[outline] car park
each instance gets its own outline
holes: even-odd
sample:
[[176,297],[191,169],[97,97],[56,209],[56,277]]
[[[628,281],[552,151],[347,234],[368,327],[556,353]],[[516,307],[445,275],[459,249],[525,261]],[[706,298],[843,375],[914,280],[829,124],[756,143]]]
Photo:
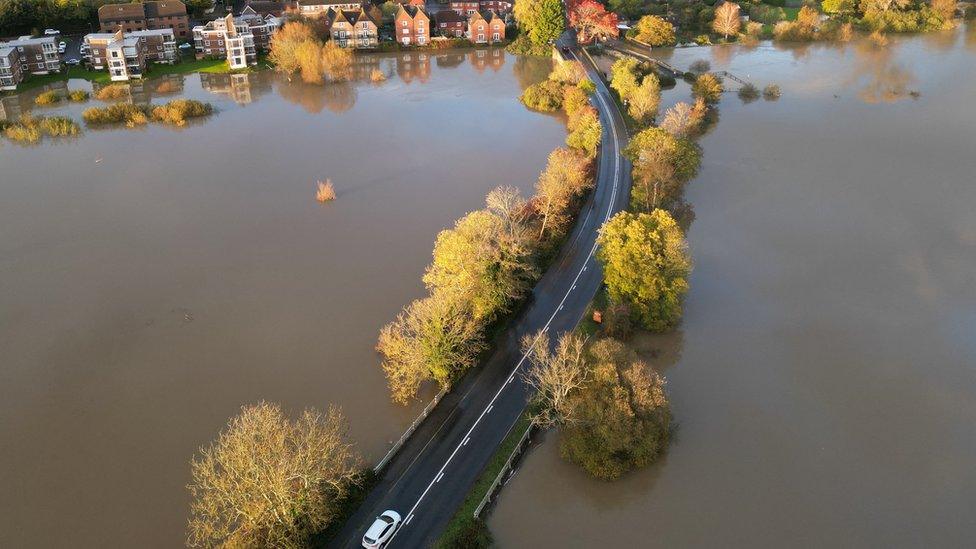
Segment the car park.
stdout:
[[396,512],[391,510],[387,510],[377,517],[363,537],[362,546],[368,549],[377,549],[382,547],[393,536],[400,524],[401,520],[401,516]]

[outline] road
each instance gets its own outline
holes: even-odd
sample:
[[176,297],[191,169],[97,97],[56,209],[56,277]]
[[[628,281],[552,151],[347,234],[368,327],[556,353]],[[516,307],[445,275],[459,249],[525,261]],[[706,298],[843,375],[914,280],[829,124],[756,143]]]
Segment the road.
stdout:
[[585,205],[561,253],[533,290],[533,299],[513,325],[499,340],[487,362],[464,378],[441,402],[388,465],[377,485],[332,542],[331,547],[359,547],[364,533],[376,516],[388,509],[398,511],[405,520],[386,547],[418,548],[432,546],[497,448],[523,411],[529,392],[518,372],[526,361],[518,347],[523,335],[544,328],[552,335],[573,330],[602,283],[602,271],[594,256],[597,231],[607,218],[627,206],[630,186],[630,165],[621,155],[628,139],[624,122],[595,68],[583,56],[582,61],[597,86],[594,102],[600,113],[603,131],[595,190]]

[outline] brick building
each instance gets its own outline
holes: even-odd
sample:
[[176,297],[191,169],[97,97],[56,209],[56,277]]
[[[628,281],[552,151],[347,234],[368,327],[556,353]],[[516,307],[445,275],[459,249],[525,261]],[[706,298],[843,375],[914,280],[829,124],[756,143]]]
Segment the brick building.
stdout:
[[450,10],[441,10],[435,14],[436,27],[440,35],[443,36],[459,38],[465,36],[467,28],[467,17]]
[[224,17],[193,28],[194,45],[197,57],[226,58],[230,69],[240,69],[257,63],[257,52],[268,48],[273,35],[280,24],[280,20],[272,16],[264,17],[246,14],[236,18],[229,14]]
[[494,44],[505,40],[505,24],[501,17],[494,12],[488,12],[484,14],[480,12],[476,12],[468,18],[468,37],[471,42],[477,44]]
[[400,4],[394,20],[395,32],[395,38],[397,42],[405,46],[414,45],[427,45],[430,41],[430,35],[431,29],[429,17],[423,8]]
[[176,37],[186,39],[190,36],[189,21],[185,5],[179,0],[152,0],[142,3],[116,4],[106,4],[99,7],[98,14],[101,32],[114,32],[120,28],[127,33],[143,30],[171,29]]
[[480,8],[480,2],[477,0],[463,0],[459,1],[450,1],[450,9],[456,13],[465,17],[469,17],[478,12]]
[[364,49],[375,48],[378,43],[378,25],[375,19],[361,6],[358,11],[331,11],[330,30],[331,39],[336,41],[339,46],[346,48],[355,48]]
[[301,15],[309,17],[331,16],[330,12],[353,11],[358,11],[364,7],[362,1],[344,0],[298,0],[298,10]]
[[[62,65],[62,57],[58,52],[56,36],[47,36],[35,38],[25,36],[9,42],[0,42],[0,49],[6,51],[8,47],[15,51],[6,53],[9,59],[12,54],[18,58],[21,73],[26,76],[26,73],[39,74],[47,74],[51,72],[60,72]],[[13,76],[14,62],[8,61],[10,65],[8,68]]]
[[20,82],[23,80],[23,72],[20,60],[20,55],[16,48],[9,46],[0,46],[0,90],[15,90]]

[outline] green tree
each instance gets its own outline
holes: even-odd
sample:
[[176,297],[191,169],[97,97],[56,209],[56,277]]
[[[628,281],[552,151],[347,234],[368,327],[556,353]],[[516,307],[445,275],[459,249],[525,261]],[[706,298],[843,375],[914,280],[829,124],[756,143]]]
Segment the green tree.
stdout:
[[655,74],[651,73],[644,76],[639,87],[631,93],[628,103],[628,112],[631,117],[640,124],[644,125],[652,123],[657,115],[660,99],[660,84],[658,79]]
[[435,293],[429,297],[412,302],[398,315],[396,319],[381,330],[376,348],[383,356],[382,366],[387,378],[393,401],[404,405],[414,398],[421,384],[430,379],[435,379],[445,389],[460,375],[474,364],[478,352],[482,349],[481,337],[481,325],[473,319],[467,307],[453,296],[442,293]]
[[536,275],[536,270],[531,261],[531,247],[527,239],[521,241],[509,239],[505,221],[497,215],[487,210],[480,210],[468,214],[459,220],[453,228],[442,231],[437,237],[433,254],[433,260],[422,279],[432,292],[440,292],[457,297],[459,301],[470,304],[471,313],[476,320],[480,321],[493,319],[497,314],[507,311],[512,302],[522,296]]
[[633,19],[645,13],[646,13],[645,3],[641,0],[609,0],[609,10],[623,17],[629,19]]
[[531,42],[537,46],[545,46],[553,43],[565,31],[565,21],[562,0],[516,0],[513,10],[515,18],[523,32],[527,34]]
[[669,440],[671,413],[664,387],[664,380],[644,363],[638,360],[634,353],[623,344],[613,339],[603,339],[590,346],[591,375],[582,388],[573,392],[570,398],[573,420],[564,426],[560,443],[560,450],[563,457],[578,464],[595,477],[604,480],[613,480],[632,470],[648,465],[662,453]]
[[692,91],[694,96],[701,99],[708,104],[714,104],[719,101],[724,90],[722,83],[718,78],[710,73],[706,73],[698,76],[692,86]]
[[674,26],[666,20],[658,16],[653,15],[649,15],[641,18],[634,27],[634,33],[637,40],[648,44],[654,47],[667,46],[671,46],[676,43],[676,39]]
[[664,210],[657,209],[649,213],[620,212],[601,227],[597,256],[603,265],[605,282],[612,302],[629,304],[647,329],[660,332],[672,327],[681,319],[683,295],[687,292],[691,263],[683,233],[671,216]]
[[676,198],[685,184],[695,176],[699,167],[701,155],[697,146],[690,140],[672,135],[668,130],[658,127],[650,127],[636,134],[624,152],[633,165],[634,187],[632,193],[632,204],[635,208],[648,212],[660,205]]
[[602,129],[597,110],[591,104],[577,110],[568,120],[569,133],[565,141],[569,147],[582,151],[590,158],[595,157],[602,138]]
[[563,234],[569,223],[569,207],[575,197],[580,196],[592,186],[591,162],[582,152],[564,148],[557,148],[550,154],[546,168],[540,175],[535,187],[536,193],[535,200],[542,219],[539,236],[541,238],[547,235],[557,236]]
[[347,426],[339,410],[333,407],[324,415],[308,409],[295,421],[288,420],[277,405],[262,403],[244,408],[220,434],[216,442],[205,448],[191,462],[192,481],[188,486],[191,496],[188,544],[195,547],[269,547],[296,548],[308,546],[309,536],[332,524],[349,489],[359,481],[359,459],[347,437]]
[[616,91],[621,100],[626,102],[639,86],[638,73],[638,62],[635,58],[627,56],[617,60],[612,64],[610,73],[611,77],[610,87]]
[[833,14],[844,13],[848,13],[852,12],[854,8],[854,4],[853,0],[823,0],[821,6],[824,13]]

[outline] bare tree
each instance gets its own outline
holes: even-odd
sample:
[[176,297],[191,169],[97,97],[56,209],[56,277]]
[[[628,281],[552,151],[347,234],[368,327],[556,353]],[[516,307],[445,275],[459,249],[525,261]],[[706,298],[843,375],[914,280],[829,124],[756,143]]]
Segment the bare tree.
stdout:
[[588,376],[588,368],[585,356],[585,339],[570,333],[564,333],[556,345],[555,349],[551,349],[550,339],[543,331],[525,336],[522,341],[522,348],[532,366],[522,373],[522,377],[535,390],[532,399],[536,409],[532,418],[533,423],[541,427],[546,428],[572,421],[573,411],[569,398],[572,393],[582,387]]
[[688,103],[682,102],[678,102],[674,106],[667,110],[660,127],[664,129],[676,137],[684,138],[688,137],[693,128],[692,107]]
[[188,486],[192,499],[187,541],[190,546],[271,547],[305,547],[310,535],[327,527],[335,518],[341,500],[358,480],[359,458],[346,438],[347,426],[339,410],[333,407],[324,415],[308,409],[294,422],[285,417],[278,406],[262,402],[257,405],[243,407],[241,413],[231,420],[216,442],[205,448],[191,462],[192,482]]
[[713,21],[713,30],[717,33],[722,34],[727,41],[729,35],[737,34],[740,28],[740,8],[738,4],[731,2],[725,2],[715,9],[715,17]]

